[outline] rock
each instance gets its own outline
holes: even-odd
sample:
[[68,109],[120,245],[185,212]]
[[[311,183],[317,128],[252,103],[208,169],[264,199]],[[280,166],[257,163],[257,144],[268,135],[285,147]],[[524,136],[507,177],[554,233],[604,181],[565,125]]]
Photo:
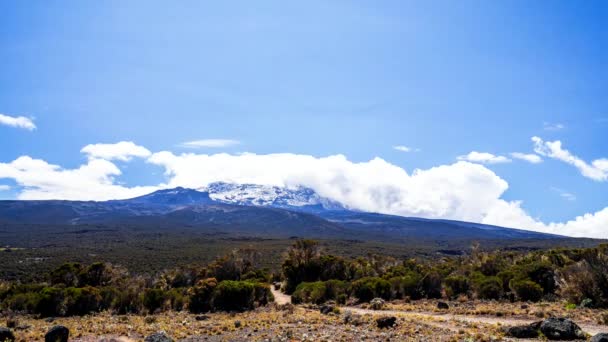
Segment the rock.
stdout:
[[237,321],[234,322],[235,328],[240,328],[241,326],[241,322],[237,320]]
[[173,339],[172,339],[163,332],[158,332],[148,336],[144,339],[144,342],[173,342]]
[[591,342],[608,342],[608,333],[600,333],[592,337]]
[[584,298],[579,305],[580,308],[592,308],[593,306],[593,301],[591,299],[587,298]]
[[529,308],[530,307],[526,304],[522,304],[521,307],[521,309],[525,309],[524,310]]
[[13,317],[8,317],[6,321],[6,327],[9,328],[15,328],[18,324],[18,323],[17,319]]
[[370,301],[370,303],[371,309],[376,310],[380,310],[384,307],[385,303],[385,301],[381,298],[375,298]]
[[15,341],[15,338],[13,334],[10,329],[2,327],[0,327],[0,341],[4,341],[11,342]]
[[69,329],[63,326],[58,325],[53,327],[46,333],[45,338],[45,342],[67,342],[69,337]]
[[326,315],[334,311],[334,306],[330,305],[322,305],[319,310],[320,310],[321,313]]
[[53,317],[49,317],[45,319],[45,322],[50,323],[54,322],[55,318]]
[[540,326],[541,322],[537,322],[529,325],[521,326],[516,326],[507,328],[505,332],[507,336],[517,338],[537,338],[539,335],[538,330]]
[[206,315],[197,315],[196,317],[195,315],[195,320],[198,321],[204,321],[209,319],[210,317]]
[[381,317],[377,319],[376,320],[377,326],[382,329],[392,327],[396,325],[396,317],[392,316],[388,316],[384,317]]
[[32,326],[28,324],[20,324],[15,327],[15,330],[27,330],[31,328]]
[[442,310],[446,310],[449,309],[449,305],[445,302],[439,301],[437,304],[437,308]]
[[584,339],[587,337],[585,335],[578,325],[569,319],[565,318],[558,318],[552,317],[545,320],[541,323],[540,328],[541,332],[550,340],[567,340]]
[[351,324],[355,326],[359,326],[359,325],[363,324],[362,318],[360,314],[352,313],[352,311],[347,311],[344,313],[343,320],[344,324]]

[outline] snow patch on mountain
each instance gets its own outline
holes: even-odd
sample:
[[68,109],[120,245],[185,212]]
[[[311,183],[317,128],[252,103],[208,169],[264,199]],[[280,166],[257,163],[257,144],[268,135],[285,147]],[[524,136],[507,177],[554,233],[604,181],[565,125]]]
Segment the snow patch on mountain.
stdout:
[[342,204],[327,198],[319,196],[314,190],[301,186],[293,188],[252,184],[242,184],[219,182],[209,184],[207,187],[199,189],[199,191],[204,191],[209,193],[210,198],[216,201],[227,203],[242,205],[265,206],[284,208],[293,208],[293,207],[323,210],[347,210]]

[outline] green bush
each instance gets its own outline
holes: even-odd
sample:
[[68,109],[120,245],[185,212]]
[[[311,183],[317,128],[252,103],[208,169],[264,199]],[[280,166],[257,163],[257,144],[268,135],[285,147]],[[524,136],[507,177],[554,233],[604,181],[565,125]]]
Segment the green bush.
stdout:
[[100,303],[102,298],[99,289],[88,286],[81,288],[66,288],[64,291],[64,301],[63,306],[65,309],[64,315],[69,316],[76,315],[80,316],[99,311],[100,307]]
[[386,300],[391,300],[391,284],[387,281],[381,278],[375,277],[365,277],[367,278],[362,278],[352,283],[352,287],[354,296],[363,302],[368,302],[372,299],[378,297],[382,298]]
[[149,313],[153,313],[157,310],[161,309],[165,301],[166,297],[165,291],[161,289],[145,289],[143,296],[143,306],[147,309]]
[[429,298],[441,298],[442,294],[442,279],[441,275],[437,272],[430,272],[423,277],[421,281],[421,293],[424,297]]
[[484,277],[478,281],[476,285],[476,289],[477,297],[481,299],[500,299],[503,295],[503,290],[502,281],[497,277]]
[[113,311],[119,314],[135,313],[139,313],[143,308],[142,297],[141,293],[142,289],[135,287],[131,287],[123,289],[118,290],[113,294],[115,295],[112,301],[111,308],[112,306]]
[[226,280],[221,282],[220,282],[214,291],[213,298],[213,306],[215,310],[230,311],[242,311],[249,310],[254,308],[255,294],[255,287],[253,283],[246,281],[236,281]]
[[399,299],[403,298],[408,297],[412,299],[418,299],[422,297],[421,288],[421,284],[422,276],[414,271],[409,271],[405,272],[403,276],[398,276],[390,278],[388,281],[391,287],[391,297]]
[[188,290],[189,298],[189,310],[194,313],[208,312],[212,310],[212,296],[214,291],[217,286],[217,280],[214,278],[209,278],[204,280],[200,280],[196,285]]
[[446,286],[446,293],[448,293],[448,296],[451,297],[457,296],[461,294],[468,295],[470,290],[470,282],[468,278],[464,276],[458,275],[453,275],[445,278],[444,282]]
[[67,287],[75,287],[79,286],[80,278],[79,280],[82,270],[82,266],[78,263],[66,263],[51,272],[49,276],[51,284],[56,285],[62,284]]
[[296,289],[292,295],[292,303],[296,304],[305,303],[311,303],[320,304],[326,301],[326,287],[325,282],[319,281],[317,282],[304,282],[299,284]]
[[519,300],[526,301],[531,301],[535,302],[540,300],[543,295],[543,288],[538,284],[530,280],[512,280],[510,286],[512,290],[516,295]]
[[543,294],[543,288],[536,283],[530,280],[512,280],[510,286],[513,291],[516,295],[519,300],[526,301],[530,301],[537,302],[542,298]]

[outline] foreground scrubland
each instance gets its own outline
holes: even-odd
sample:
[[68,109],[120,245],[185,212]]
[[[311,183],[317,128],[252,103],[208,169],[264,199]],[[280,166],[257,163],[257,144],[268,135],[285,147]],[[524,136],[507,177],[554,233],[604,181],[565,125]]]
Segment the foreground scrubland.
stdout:
[[[467,256],[422,260],[371,255],[355,258],[344,258],[324,253],[314,240],[298,240],[284,253],[280,270],[266,269],[257,264],[256,249],[237,250],[206,265],[191,265],[178,267],[153,274],[134,274],[119,265],[96,263],[86,265],[67,263],[50,272],[40,282],[4,281],[0,282],[0,306],[3,318],[17,341],[41,340],[50,326],[63,325],[70,329],[71,340],[128,339],[140,340],[152,333],[162,331],[176,340],[331,340],[492,340],[513,338],[505,327],[520,324],[524,325],[554,317],[568,318],[577,323],[588,336],[602,331],[608,319],[608,245],[582,249],[560,249],[522,253],[510,251],[484,252],[474,245]],[[293,304],[276,304],[273,297],[285,294]],[[378,318],[395,318],[389,325],[378,322]],[[541,332],[537,338],[548,338]]]

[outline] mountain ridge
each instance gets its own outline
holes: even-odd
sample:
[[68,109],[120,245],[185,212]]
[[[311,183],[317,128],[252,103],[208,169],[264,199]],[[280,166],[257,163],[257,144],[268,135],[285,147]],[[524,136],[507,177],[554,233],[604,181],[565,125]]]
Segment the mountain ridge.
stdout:
[[213,183],[199,190],[180,187],[158,190],[146,195],[124,200],[100,201],[0,201],[0,223],[23,224],[101,224],[117,226],[126,224],[135,225],[161,225],[169,229],[175,226],[190,226],[219,231],[241,232],[246,234],[315,237],[336,236],[386,240],[397,239],[427,239],[442,240],[465,239],[559,239],[563,236],[461,221],[396,216],[352,210],[336,201],[320,196],[313,189],[302,187],[289,188],[248,184]]

